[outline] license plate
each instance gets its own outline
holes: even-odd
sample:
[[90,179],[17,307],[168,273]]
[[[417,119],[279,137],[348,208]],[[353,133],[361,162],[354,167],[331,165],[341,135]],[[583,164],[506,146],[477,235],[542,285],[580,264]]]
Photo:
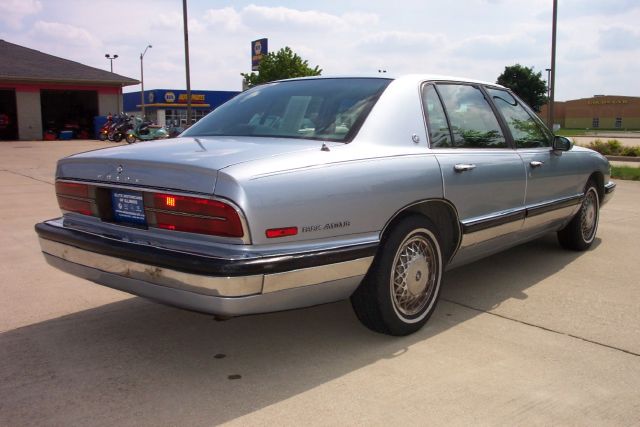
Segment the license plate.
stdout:
[[112,202],[114,218],[116,222],[122,222],[145,225],[146,221],[144,209],[143,197],[141,192],[125,190],[112,190]]

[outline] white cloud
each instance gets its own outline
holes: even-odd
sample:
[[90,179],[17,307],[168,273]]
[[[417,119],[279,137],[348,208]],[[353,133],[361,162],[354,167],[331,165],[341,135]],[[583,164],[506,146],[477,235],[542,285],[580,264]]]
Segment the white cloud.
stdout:
[[242,22],[241,14],[231,7],[227,7],[220,9],[210,9],[205,12],[203,19],[204,23],[216,30],[222,29],[226,31],[235,32],[246,28]]
[[640,49],[640,32],[634,29],[622,27],[612,27],[600,31],[599,38],[599,47],[604,50],[623,51],[636,50]]
[[253,5],[246,6],[242,11],[242,17],[247,26],[252,27],[266,26],[270,27],[274,25],[283,30],[290,31],[293,26],[307,31],[321,29],[344,29],[346,25],[346,21],[335,15],[314,10],[307,10],[305,11],[283,7],[268,7]]
[[42,38],[48,42],[57,42],[64,43],[71,46],[80,46],[99,47],[103,43],[86,29],[73,25],[56,22],[37,21],[32,28],[31,33],[35,38]]
[[359,39],[356,45],[358,50],[376,53],[382,53],[403,54],[412,53],[416,55],[424,54],[426,50],[430,50],[435,48],[439,50],[444,46],[448,44],[447,38],[441,34],[418,32],[396,31],[387,31],[366,35]]
[[42,10],[42,5],[40,1],[36,0],[2,0],[0,3],[0,20],[10,28],[15,29],[21,28],[23,19],[27,16],[36,14]]

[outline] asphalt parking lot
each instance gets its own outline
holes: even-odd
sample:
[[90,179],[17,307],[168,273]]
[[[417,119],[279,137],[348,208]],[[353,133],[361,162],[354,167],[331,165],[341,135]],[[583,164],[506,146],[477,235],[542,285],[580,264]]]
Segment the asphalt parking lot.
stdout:
[[167,307],[71,277],[48,266],[40,254],[33,223],[59,215],[53,189],[54,160],[67,154],[111,145],[95,141],[43,142],[0,142],[0,411],[1,426],[54,425],[209,425],[225,423],[240,425],[427,425],[639,425],[640,421],[640,182],[619,181],[615,197],[602,211],[598,237],[591,251],[577,254],[560,249],[553,235],[447,273],[439,308],[425,328],[412,336],[399,339],[372,333],[360,325],[346,302],[293,311],[219,321],[203,315]]

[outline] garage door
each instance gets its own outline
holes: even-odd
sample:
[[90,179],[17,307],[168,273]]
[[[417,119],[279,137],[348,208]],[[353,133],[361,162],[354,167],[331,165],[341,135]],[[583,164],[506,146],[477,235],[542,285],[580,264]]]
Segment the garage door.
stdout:
[[16,102],[15,90],[6,90],[2,89],[0,92],[0,140],[17,140],[17,125]]
[[57,134],[61,131],[66,130],[70,130],[74,132],[74,137],[79,138],[90,138],[93,133],[93,118],[98,115],[98,96],[96,91],[66,90],[41,90],[41,98],[43,129],[46,132],[50,131]]

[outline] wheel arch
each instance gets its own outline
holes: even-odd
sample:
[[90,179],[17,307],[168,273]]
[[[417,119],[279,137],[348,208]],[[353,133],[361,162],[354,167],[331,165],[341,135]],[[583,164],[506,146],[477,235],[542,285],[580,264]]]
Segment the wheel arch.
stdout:
[[386,223],[381,232],[381,242],[388,233],[395,225],[406,217],[412,215],[420,215],[425,217],[431,221],[435,226],[440,238],[445,265],[452,260],[460,245],[462,237],[462,229],[456,208],[452,203],[445,199],[429,199],[415,202],[404,207],[397,211]]
[[596,188],[598,193],[599,200],[603,200],[605,193],[604,184],[605,186],[604,179],[604,175],[599,171],[595,171],[590,175],[588,180],[587,181],[587,182],[592,181],[596,184]]

